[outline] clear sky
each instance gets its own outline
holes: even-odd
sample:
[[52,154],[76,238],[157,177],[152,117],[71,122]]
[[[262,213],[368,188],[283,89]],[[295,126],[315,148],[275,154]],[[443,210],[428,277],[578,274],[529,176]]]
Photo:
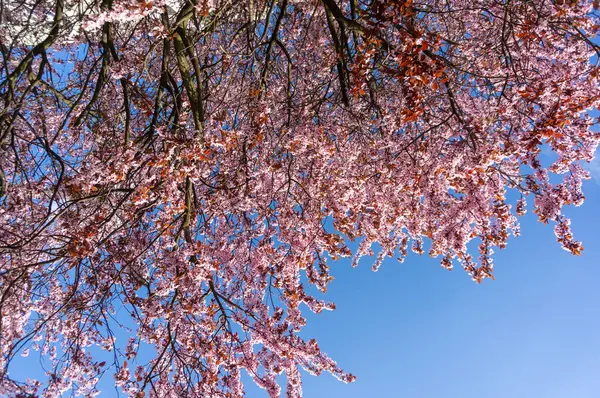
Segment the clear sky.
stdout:
[[[339,261],[331,269],[336,278],[330,285],[328,296],[338,304],[338,310],[310,317],[304,336],[317,338],[321,347],[344,368],[357,376],[355,383],[345,385],[328,375],[304,377],[304,396],[311,398],[391,397],[530,398],[600,398],[600,179],[585,185],[586,203],[581,207],[567,209],[577,238],[583,241],[585,249],[581,257],[573,257],[555,242],[552,226],[540,225],[531,211],[521,220],[522,236],[511,241],[506,249],[497,251],[495,271],[496,281],[488,280],[478,286],[459,268],[449,272],[441,268],[437,260],[412,254],[402,265],[389,258],[376,274],[371,272],[369,260],[364,258],[358,268],[351,269],[348,261]],[[248,397],[266,397],[266,392],[249,385]]]

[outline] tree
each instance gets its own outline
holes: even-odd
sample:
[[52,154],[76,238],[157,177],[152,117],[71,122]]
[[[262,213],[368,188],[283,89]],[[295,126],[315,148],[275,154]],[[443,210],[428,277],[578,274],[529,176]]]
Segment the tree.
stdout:
[[[553,224],[559,244],[577,256],[582,250],[561,210],[566,205],[583,203],[582,180],[589,176],[580,163],[592,160],[600,136],[589,129],[596,121],[585,112],[598,106],[600,98],[598,47],[593,41],[600,24],[597,1],[535,0],[389,0],[86,0],[13,0],[1,3],[0,140],[0,391],[8,396],[56,395],[69,390],[92,396],[99,376],[113,372],[118,386],[130,396],[242,396],[242,370],[273,397],[281,393],[275,377],[285,371],[288,397],[301,396],[300,368],[317,375],[325,371],[348,383],[354,379],[321,351],[315,341],[300,338],[304,305],[314,312],[336,308],[321,299],[330,280],[329,262],[353,254],[353,264],[380,245],[374,271],[386,257],[404,258],[409,250],[441,258],[443,268],[459,265],[477,282],[492,277],[492,252],[520,232],[516,216],[525,214],[528,197],[540,221]],[[48,359],[47,380],[13,380],[8,372],[15,355],[26,355],[31,348]],[[143,345],[151,345],[154,357],[148,362],[137,357]],[[551,165],[539,158],[542,149],[556,154]],[[114,338],[120,328],[131,336],[127,343]],[[359,242],[354,254],[348,241]]]

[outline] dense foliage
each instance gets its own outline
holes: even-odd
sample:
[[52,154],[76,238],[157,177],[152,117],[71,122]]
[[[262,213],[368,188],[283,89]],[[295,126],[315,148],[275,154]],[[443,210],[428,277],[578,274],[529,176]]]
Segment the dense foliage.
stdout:
[[[274,397],[281,393],[275,377],[285,371],[288,397],[301,396],[300,368],[313,374],[328,372],[344,381],[354,380],[321,351],[316,342],[297,335],[305,323],[302,307],[318,312],[335,306],[320,299],[331,279],[329,262],[353,254],[353,262],[379,248],[374,270],[387,257],[404,258],[409,250],[440,258],[443,268],[459,265],[477,282],[493,276],[492,252],[519,231],[516,216],[526,213],[527,200],[540,221],[552,223],[561,246],[576,255],[582,251],[560,209],[583,203],[582,180],[589,178],[581,163],[592,159],[600,137],[589,129],[596,122],[585,111],[598,107],[600,94],[595,36],[600,24],[596,1],[548,0],[13,0],[0,3],[0,346],[0,394],[57,396],[69,390],[88,396],[96,394],[96,382],[105,372],[114,373],[118,387],[129,396],[236,397],[243,395],[242,371]],[[14,380],[9,372],[16,356],[37,352],[46,359],[46,379]],[[556,154],[550,166],[539,159],[542,150]]]

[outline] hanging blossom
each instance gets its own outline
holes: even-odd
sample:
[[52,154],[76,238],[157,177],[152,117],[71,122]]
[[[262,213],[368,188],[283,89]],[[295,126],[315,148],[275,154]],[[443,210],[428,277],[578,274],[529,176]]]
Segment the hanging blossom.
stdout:
[[[12,396],[98,395],[97,380],[112,376],[118,389],[131,397],[238,397],[244,395],[243,374],[275,398],[285,389],[289,397],[301,397],[301,370],[316,376],[326,371],[344,382],[355,380],[302,333],[306,311],[334,310],[335,304],[325,299],[333,259],[350,256],[355,267],[363,256],[375,255],[374,271],[390,256],[403,261],[410,251],[438,258],[445,269],[462,268],[477,282],[493,277],[493,252],[519,233],[518,218],[530,209],[541,222],[553,224],[559,245],[577,256],[582,250],[562,209],[583,204],[582,181],[590,177],[583,165],[592,160],[600,138],[587,111],[599,107],[600,91],[596,36],[600,24],[596,1],[399,0],[366,2],[351,0],[85,0],[41,0],[33,3],[17,0],[0,4],[2,56],[0,90],[0,395]],[[45,378],[13,379],[12,366],[37,355],[43,357]],[[285,372],[288,385],[280,386],[276,378]]]

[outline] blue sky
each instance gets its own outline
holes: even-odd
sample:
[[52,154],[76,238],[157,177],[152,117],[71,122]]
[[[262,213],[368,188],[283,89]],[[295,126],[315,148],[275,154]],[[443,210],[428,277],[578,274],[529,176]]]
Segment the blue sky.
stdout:
[[[585,249],[581,257],[573,257],[556,243],[552,227],[539,224],[531,211],[522,220],[522,236],[511,240],[506,249],[496,252],[495,280],[476,285],[459,267],[450,272],[440,268],[438,260],[412,255],[402,264],[389,258],[377,273],[371,272],[369,259],[363,259],[358,268],[351,269],[348,261],[339,261],[331,267],[335,279],[330,285],[327,296],[336,302],[338,310],[311,316],[303,336],[317,338],[321,347],[344,368],[357,376],[355,383],[345,385],[328,375],[304,377],[304,396],[311,398],[394,397],[526,398],[599,398],[600,392],[600,180],[585,183],[586,203],[581,207],[567,209],[577,238],[583,241]],[[264,391],[248,384],[247,397],[268,397]]]

